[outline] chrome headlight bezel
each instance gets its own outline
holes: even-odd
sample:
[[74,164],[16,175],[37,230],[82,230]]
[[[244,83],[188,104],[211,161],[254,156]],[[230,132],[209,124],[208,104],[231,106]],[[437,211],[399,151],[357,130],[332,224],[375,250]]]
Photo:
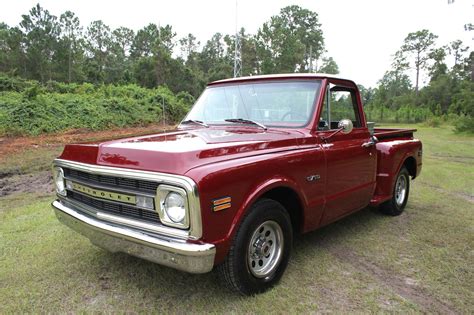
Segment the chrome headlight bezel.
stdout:
[[[174,186],[166,185],[159,185],[157,189],[156,200],[155,204],[157,204],[156,209],[159,215],[161,222],[165,225],[182,229],[188,229],[190,225],[189,222],[189,206],[188,197],[186,191],[182,188]],[[183,197],[184,201],[184,210],[185,212],[183,220],[179,222],[175,222],[170,218],[166,209],[165,203],[167,196],[171,193],[177,193]]]
[[62,168],[57,166],[53,166],[52,170],[53,172],[53,177],[55,188],[56,193],[62,196],[66,196],[67,194],[64,172]]

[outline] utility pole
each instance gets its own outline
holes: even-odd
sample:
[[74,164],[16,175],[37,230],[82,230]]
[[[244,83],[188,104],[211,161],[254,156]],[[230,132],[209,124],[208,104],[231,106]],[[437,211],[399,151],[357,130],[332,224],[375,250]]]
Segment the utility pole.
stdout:
[[241,47],[241,43],[238,28],[238,11],[237,0],[236,1],[236,11],[235,24],[236,22],[235,29],[235,42],[234,63],[234,78],[236,77],[240,77],[242,73],[242,66]]
[[[155,53],[152,53],[154,49],[152,45],[151,49],[151,53],[156,59],[155,78],[156,76],[157,85],[161,85],[163,82],[162,83],[161,67],[159,55],[162,54],[161,47],[162,47],[161,34],[161,30],[160,21],[158,21],[158,46]],[[164,107],[163,105],[163,109],[164,111]]]
[[312,54],[312,46],[310,46],[309,59],[309,73],[313,73],[313,69]]

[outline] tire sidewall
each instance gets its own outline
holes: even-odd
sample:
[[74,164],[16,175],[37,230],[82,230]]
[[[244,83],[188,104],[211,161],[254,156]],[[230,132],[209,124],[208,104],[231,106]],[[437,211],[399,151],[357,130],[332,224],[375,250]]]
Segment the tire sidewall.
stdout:
[[[409,174],[406,168],[404,167],[403,167],[398,174],[394,185],[393,192],[392,203],[397,212],[399,213],[403,212],[405,208],[408,201],[409,194],[410,190],[410,179]],[[396,201],[396,188],[398,180],[401,176],[405,176],[406,186],[406,192],[405,197],[402,204],[400,206]]]
[[[242,292],[249,294],[261,293],[278,282],[282,276],[288,264],[292,245],[292,237],[293,233],[290,219],[286,211],[281,204],[275,201],[266,199],[262,199],[256,203],[252,207],[249,213],[243,220],[235,238],[235,249],[234,262],[235,272],[239,278],[239,286]],[[279,225],[283,233],[283,244],[282,255],[279,264],[271,274],[264,278],[258,278],[253,275],[248,264],[248,250],[251,239],[254,233],[259,226],[266,221],[274,221]]]

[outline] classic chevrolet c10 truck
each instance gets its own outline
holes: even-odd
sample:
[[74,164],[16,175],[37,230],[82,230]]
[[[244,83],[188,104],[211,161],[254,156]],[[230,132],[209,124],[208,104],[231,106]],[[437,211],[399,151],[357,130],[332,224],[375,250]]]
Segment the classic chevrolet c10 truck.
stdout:
[[61,222],[88,238],[94,244],[112,252],[123,252],[163,265],[192,273],[206,273],[216,267],[222,279],[230,288],[247,295],[263,292],[278,282],[288,266],[294,234],[312,231],[368,206],[379,206],[382,212],[394,216],[401,214],[407,203],[411,179],[419,176],[422,165],[422,143],[413,137],[414,130],[398,129],[377,129],[367,123],[357,85],[352,81],[327,75],[309,74],[290,74],[238,78],[211,82],[175,131],[105,142],[66,145],[62,155],[53,162],[53,169],[57,198],[52,204],[57,217]]

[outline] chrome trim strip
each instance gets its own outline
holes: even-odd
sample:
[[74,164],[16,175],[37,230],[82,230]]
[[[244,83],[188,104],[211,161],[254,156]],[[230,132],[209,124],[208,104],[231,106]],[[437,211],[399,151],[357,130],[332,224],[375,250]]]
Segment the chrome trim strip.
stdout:
[[65,205],[75,209],[93,217],[105,219],[112,221],[110,222],[119,223],[125,225],[132,228],[139,229],[154,233],[157,233],[164,236],[168,236],[178,238],[185,240],[190,238],[189,236],[189,232],[185,230],[181,230],[169,227],[159,224],[147,223],[147,222],[124,217],[106,213],[102,212],[99,210],[77,201],[73,199],[66,199],[63,197],[57,195],[60,201],[64,203]]
[[56,200],[51,204],[59,221],[79,233],[90,239],[93,244],[113,252],[123,252],[164,265],[180,270],[193,273],[203,273],[211,271],[213,267],[216,250],[214,244],[201,244],[187,243],[186,241],[167,238],[163,238],[158,235],[152,235],[137,231],[106,223],[87,216],[80,213]]
[[71,168],[93,174],[104,175],[151,181],[171,185],[175,185],[186,190],[188,197],[190,221],[189,238],[198,239],[202,237],[202,222],[199,196],[196,183],[191,178],[184,176],[147,171],[136,170],[105,166],[94,165],[60,159],[54,159],[54,165]]

